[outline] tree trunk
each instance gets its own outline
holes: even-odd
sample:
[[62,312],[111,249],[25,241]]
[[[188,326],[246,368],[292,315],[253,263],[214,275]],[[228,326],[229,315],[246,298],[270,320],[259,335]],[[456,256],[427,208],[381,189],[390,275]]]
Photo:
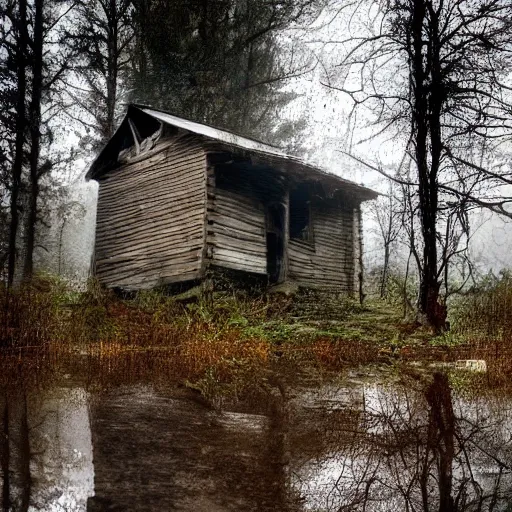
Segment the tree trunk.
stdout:
[[9,512],[11,508],[10,495],[10,463],[9,440],[9,410],[7,393],[5,393],[2,415],[2,429],[0,443],[0,460],[3,479],[2,484],[2,512]]
[[30,470],[30,456],[31,458],[28,419],[28,410],[27,397],[25,392],[23,391],[20,415],[19,435],[20,439],[19,454],[20,452],[20,477],[21,491],[19,512],[28,512],[30,505],[30,500],[32,484],[32,480]]
[[33,72],[31,102],[29,115],[30,121],[30,140],[31,144],[30,155],[30,183],[29,206],[27,225],[26,249],[23,273],[24,279],[31,279],[33,272],[33,256],[35,244],[35,235],[38,212],[39,182],[39,166],[41,131],[41,109],[42,87],[43,57],[43,16],[44,0],[34,0],[34,29],[33,44],[32,67]]
[[106,75],[107,87],[106,105],[107,109],[106,116],[106,123],[104,130],[103,136],[106,142],[112,137],[115,127],[115,112],[117,99],[118,63],[118,11],[117,0],[110,0],[109,7],[109,12],[105,13],[108,21],[108,39],[107,46],[108,56],[107,60],[108,66]]
[[[411,80],[413,91],[413,113],[412,117],[413,129],[416,133],[415,142],[416,142],[415,153],[418,174],[421,227],[423,239],[423,260],[420,274],[421,278],[418,304],[420,312],[428,324],[438,330],[443,330],[446,317],[446,309],[439,304],[439,293],[440,285],[438,281],[437,262],[437,239],[436,235],[438,200],[437,172],[439,168],[440,147],[432,148],[432,161],[430,166],[428,160],[428,148],[429,128],[435,131],[439,126],[439,116],[437,119],[437,126],[433,127],[429,121],[436,121],[434,117],[438,114],[436,105],[434,113],[429,111],[430,96],[427,83],[428,76],[425,70],[425,62],[423,32],[424,23],[426,16],[426,5],[424,0],[414,0],[413,7],[411,32],[412,42],[412,61]],[[440,133],[432,136],[432,144],[436,141]]]
[[387,286],[389,267],[389,262],[390,250],[389,243],[385,242],[384,249],[384,260],[382,277],[380,291],[380,297],[384,299],[387,295]]
[[28,43],[27,20],[27,4],[26,0],[19,0],[18,10],[17,45],[17,79],[16,125],[15,152],[12,173],[12,181],[10,199],[10,219],[9,236],[8,259],[8,287],[12,286],[14,279],[16,264],[16,250],[19,222],[19,197],[24,156],[26,118],[25,98],[27,85],[26,80],[26,54]]
[[447,310],[445,306],[440,304],[439,297],[440,284],[437,278],[437,251],[434,222],[431,213],[427,213],[422,221],[422,230],[424,243],[423,260],[419,296],[419,310],[427,324],[431,326],[437,331],[442,331],[445,327]]
[[446,374],[437,372],[434,376],[433,382],[428,388],[425,394],[429,407],[429,418],[427,447],[430,452],[436,454],[438,469],[437,477],[439,493],[439,512],[455,512],[456,508],[452,494],[453,478],[453,463],[455,456],[455,419],[449,382]]
[[438,15],[431,3],[428,3],[430,22],[430,35],[427,53],[429,63],[427,64],[431,70],[431,85],[429,97],[429,108],[428,119],[430,130],[430,147],[431,161],[429,177],[429,194],[430,202],[429,209],[430,217],[429,222],[431,226],[428,231],[429,243],[429,265],[427,281],[428,285],[426,308],[425,312],[429,323],[438,331],[446,329],[446,319],[447,313],[446,306],[440,303],[439,296],[440,287],[437,257],[437,234],[436,230],[439,192],[438,187],[438,175],[441,163],[442,147],[441,120],[444,91],[442,84],[443,80],[441,74],[439,31]]

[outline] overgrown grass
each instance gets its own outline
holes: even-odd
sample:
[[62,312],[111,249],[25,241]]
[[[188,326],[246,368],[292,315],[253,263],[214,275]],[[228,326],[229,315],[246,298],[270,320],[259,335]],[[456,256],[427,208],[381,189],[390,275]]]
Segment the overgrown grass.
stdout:
[[469,290],[451,302],[449,310],[449,316],[451,323],[451,331],[440,338],[433,340],[439,344],[444,341],[445,346],[450,346],[454,355],[458,359],[482,359],[486,361],[488,370],[485,376],[486,384],[492,387],[510,389],[512,382],[512,274],[508,271],[503,271],[498,275],[489,274]]
[[512,333],[509,323],[512,300],[509,275],[503,275],[500,279],[458,302],[452,312],[453,330],[436,339],[412,323],[403,323],[399,309],[381,301],[374,301],[363,307],[348,303],[339,309],[344,312],[340,319],[295,317],[289,301],[263,295],[255,296],[233,291],[219,294],[212,303],[201,299],[186,304],[157,291],[141,292],[130,298],[121,299],[92,280],[85,292],[75,293],[59,280],[42,276],[14,291],[0,290],[1,319],[0,326],[0,385],[25,378],[31,381],[56,375],[78,378],[100,386],[128,382],[146,381],[185,384],[198,390],[208,398],[226,393],[239,397],[251,392],[275,373],[288,373],[294,377],[313,372],[323,374],[361,365],[418,360],[486,359],[488,366],[487,382],[493,386],[504,386],[511,381]]
[[216,296],[212,304],[202,300],[185,304],[157,291],[141,292],[128,299],[121,299],[92,280],[85,292],[77,293],[69,289],[61,281],[41,275],[30,284],[9,292],[5,289],[0,290],[0,302],[3,316],[0,331],[0,343],[6,375],[11,379],[21,366],[13,361],[35,361],[29,371],[36,377],[40,368],[51,366],[57,373],[113,383],[146,379],[185,383],[207,395],[225,391],[239,395],[263,381],[278,368],[286,368],[295,374],[306,369],[336,370],[346,365],[365,363],[378,356],[378,347],[353,327],[344,329],[340,322],[330,325],[324,321],[311,324],[292,318],[288,300],[260,295],[255,297],[241,292],[225,292]]
[[508,271],[503,271],[497,276],[490,274],[465,294],[453,302],[451,309],[452,326],[454,331],[463,335],[469,335],[473,342],[480,341],[485,342],[489,340],[512,340],[512,274]]

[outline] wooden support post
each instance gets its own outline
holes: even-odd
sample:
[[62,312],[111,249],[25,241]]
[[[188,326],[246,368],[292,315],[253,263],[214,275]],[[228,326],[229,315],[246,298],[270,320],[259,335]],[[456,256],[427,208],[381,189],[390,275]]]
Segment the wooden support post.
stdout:
[[202,297],[208,308],[213,308],[213,298],[214,284],[213,275],[210,268],[211,264],[212,249],[208,241],[208,233],[209,229],[208,220],[208,209],[211,207],[210,202],[215,193],[215,174],[214,167],[210,165],[207,159],[205,167],[204,202],[203,235],[203,246],[201,267],[202,291]]
[[288,279],[289,261],[289,253],[290,221],[290,211],[289,204],[290,200],[289,187],[289,183],[286,183],[283,200],[283,205],[284,209],[283,216],[283,257],[281,269],[279,278],[279,282],[284,282]]
[[363,253],[363,244],[362,223],[362,219],[361,204],[360,204],[357,211],[358,223],[359,259],[359,296],[360,304],[363,304],[365,298],[364,289],[364,276]]
[[364,298],[363,293],[363,272],[362,249],[361,217],[361,207],[359,205],[352,210],[353,220],[352,226],[353,232],[353,277],[353,289],[354,295],[358,297],[361,304]]

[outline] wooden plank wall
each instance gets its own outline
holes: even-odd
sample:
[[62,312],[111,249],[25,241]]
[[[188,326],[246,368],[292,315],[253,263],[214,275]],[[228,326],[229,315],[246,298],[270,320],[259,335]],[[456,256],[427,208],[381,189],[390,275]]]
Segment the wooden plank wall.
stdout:
[[356,262],[354,256],[354,208],[343,209],[338,205],[316,202],[312,205],[311,212],[314,242],[310,243],[300,240],[289,239],[289,278],[301,285],[315,287],[337,289],[349,293],[354,293],[354,274]]
[[110,287],[120,287],[127,290],[146,289],[174,282],[198,278],[201,271],[205,241],[206,193],[206,153],[194,136],[176,136],[162,140],[146,157],[137,158],[106,174],[100,181],[96,233],[96,272],[101,282]]
[[247,181],[245,186],[237,186],[229,181],[229,176],[224,180],[216,180],[214,169],[209,170],[208,190],[207,239],[208,247],[207,251],[212,265],[259,274],[267,274],[267,256],[265,218],[265,206],[256,192]]

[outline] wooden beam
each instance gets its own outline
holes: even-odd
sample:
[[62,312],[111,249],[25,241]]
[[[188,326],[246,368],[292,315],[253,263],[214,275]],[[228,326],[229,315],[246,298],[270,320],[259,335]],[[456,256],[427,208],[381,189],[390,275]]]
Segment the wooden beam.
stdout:
[[287,184],[285,190],[283,200],[284,213],[283,214],[283,259],[278,280],[278,282],[284,282],[288,279],[289,265],[289,247],[290,233],[289,229],[290,225],[289,194],[289,184]]
[[131,119],[128,119],[128,121],[132,135],[136,149],[136,155],[140,155],[140,144],[139,139],[138,132],[134,124]]

